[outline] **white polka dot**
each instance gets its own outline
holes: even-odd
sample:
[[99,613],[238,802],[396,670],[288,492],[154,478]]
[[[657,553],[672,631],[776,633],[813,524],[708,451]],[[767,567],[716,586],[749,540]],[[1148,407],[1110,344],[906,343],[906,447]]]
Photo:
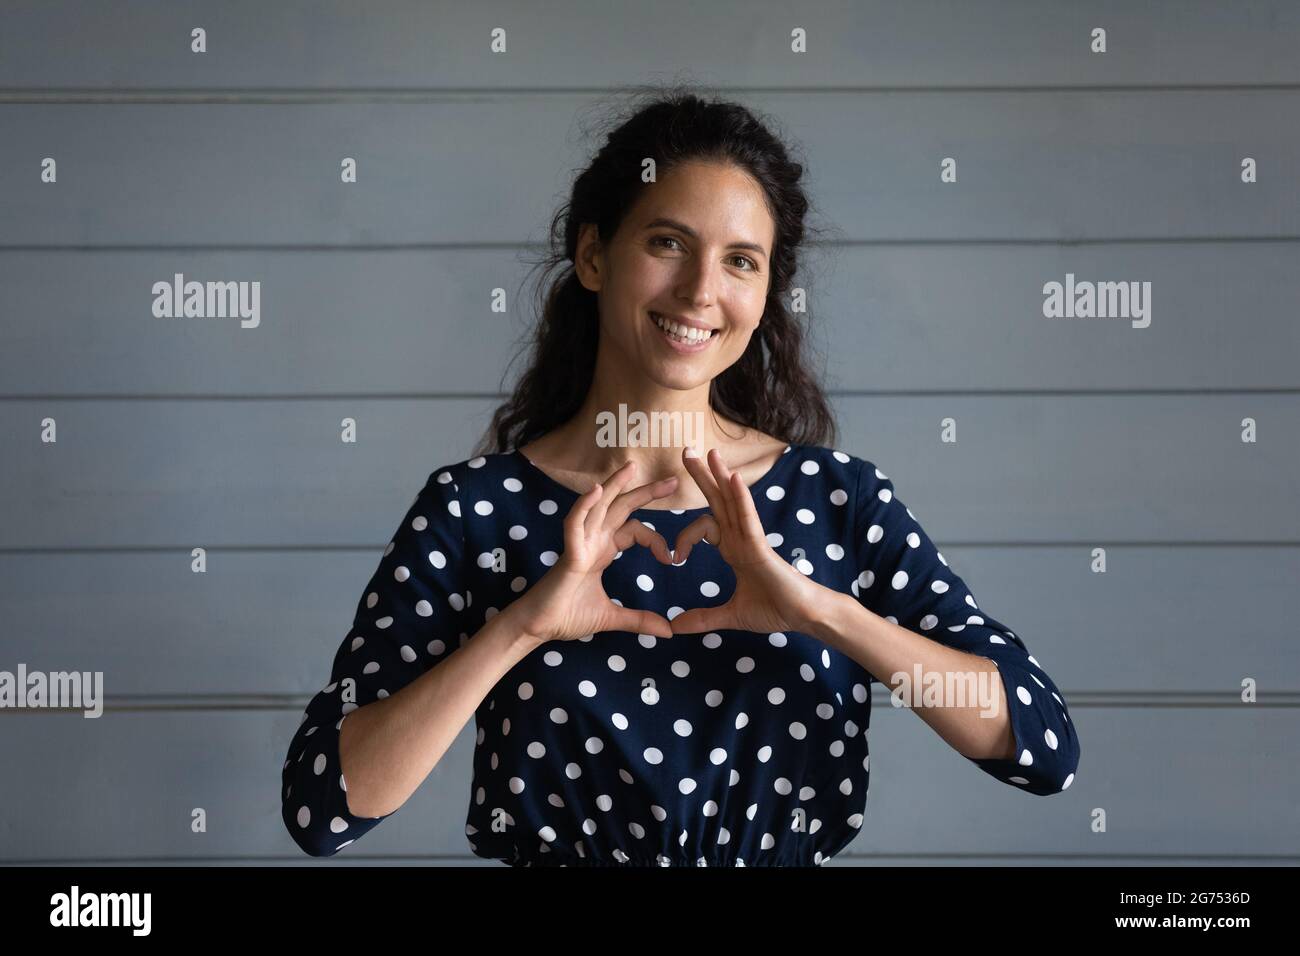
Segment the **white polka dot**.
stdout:
[[821,468],[816,461],[811,460],[806,460],[801,464],[800,469],[803,474],[811,476],[817,474]]
[[796,513],[797,520],[804,524],[812,524],[816,518],[810,509],[799,509]]
[[527,750],[528,755],[536,759],[544,756],[546,752],[545,746],[541,743],[537,741],[533,741],[528,745]]
[[579,692],[586,697],[593,697],[596,695],[597,691],[595,684],[589,680],[582,680],[578,686]]
[[682,794],[691,794],[696,788],[696,782],[690,778],[682,778],[679,782],[678,786],[679,790]]
[[769,690],[767,697],[770,704],[777,705],[781,704],[785,698],[785,693],[783,689],[779,687],[774,687]]
[[521,482],[517,478],[509,477],[502,482],[505,489],[511,492],[519,492],[523,487]]
[[1016,693],[1021,702],[1027,705],[1032,704],[1032,698],[1029,691],[1022,686],[1017,686]]
[[599,738],[593,736],[587,739],[584,746],[588,753],[595,754],[601,752],[604,746],[603,741]]
[[461,510],[459,500],[451,500],[448,504],[448,510],[454,517],[461,517]]
[[717,596],[720,591],[719,585],[712,581],[705,581],[700,586],[700,592],[706,597],[712,598]]
[[654,581],[647,575],[641,574],[636,577],[637,586],[643,591],[650,592],[654,586]]
[[772,548],[776,548],[782,545],[784,540],[782,535],[777,532],[771,532],[766,535],[767,542]]
[[534,689],[532,683],[524,681],[518,686],[517,693],[521,700],[529,700],[533,695]]
[[680,736],[685,737],[690,735],[692,731],[692,726],[686,719],[679,719],[674,722],[673,727],[674,731]]
[[1049,747],[1054,750],[1057,749],[1058,741],[1056,736],[1050,728],[1045,731],[1044,736],[1046,742]]
[[404,566],[399,566],[394,571],[394,578],[401,583],[405,581],[411,576],[408,568]]
[[626,661],[619,655],[615,654],[609,656],[607,663],[610,669],[617,672],[623,671],[626,667]]
[[482,516],[490,515],[493,511],[493,506],[490,501],[480,500],[474,504],[474,509],[476,513]]
[[836,561],[841,560],[844,556],[844,548],[838,544],[832,543],[826,546],[825,551],[828,557]]
[[452,608],[457,611],[461,611],[465,606],[465,600],[459,593],[451,593],[448,598],[449,603]]
[[511,539],[516,541],[524,539],[528,533],[527,529],[523,526],[519,525],[514,525],[509,529],[508,534]]
[[643,757],[647,763],[657,765],[662,763],[663,757],[662,751],[657,748],[650,747],[643,750]]
[[309,808],[303,805],[299,810],[297,816],[297,821],[300,827],[306,828],[309,825],[311,816]]
[[433,613],[432,605],[426,600],[422,599],[416,603],[415,608],[417,615],[423,617],[430,617]]
[[726,760],[727,756],[725,749],[718,747],[710,751],[709,757],[711,762],[716,765],[720,765]]
[[539,557],[540,561],[546,566],[552,566],[558,561],[558,554],[550,549],[541,553]]
[[883,538],[883,528],[878,524],[873,524],[868,530],[867,537],[868,543],[877,543]]
[[891,581],[891,587],[896,590],[900,590],[905,587],[909,579],[905,571],[899,570],[893,577]]
[[447,563],[446,557],[439,550],[434,550],[428,553],[428,560],[435,568],[440,569],[444,568]]
[[748,673],[753,671],[755,665],[754,658],[745,656],[738,659],[736,663],[736,670],[742,673]]
[[771,486],[766,491],[766,496],[769,500],[776,501],[782,500],[785,495],[785,490],[779,486]]
[[467,461],[468,467],[475,469],[481,468],[485,463],[486,459],[480,456]]
[[841,506],[845,504],[847,500],[847,493],[842,489],[837,489],[832,491],[829,497],[830,502],[837,506]]
[[539,512],[545,515],[551,515],[556,513],[557,509],[557,504],[553,500],[547,499],[539,502]]

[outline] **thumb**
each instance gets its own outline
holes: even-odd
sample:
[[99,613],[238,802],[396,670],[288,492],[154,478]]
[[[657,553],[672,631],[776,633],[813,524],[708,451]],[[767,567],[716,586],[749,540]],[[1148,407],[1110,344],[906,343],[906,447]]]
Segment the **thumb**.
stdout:
[[651,611],[621,607],[612,603],[608,614],[613,625],[611,629],[640,634],[647,634],[670,639],[674,634],[673,628],[667,619]]
[[674,634],[689,633],[702,633],[715,630],[734,628],[735,621],[733,608],[730,602],[719,606],[690,609],[674,617],[671,623]]

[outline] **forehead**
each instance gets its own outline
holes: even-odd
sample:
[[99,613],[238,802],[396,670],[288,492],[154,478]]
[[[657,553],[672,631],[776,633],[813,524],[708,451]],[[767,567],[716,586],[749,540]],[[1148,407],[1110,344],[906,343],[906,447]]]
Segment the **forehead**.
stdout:
[[691,161],[671,169],[644,190],[633,210],[632,224],[638,228],[657,218],[670,218],[682,223],[709,241],[728,242],[759,242],[770,251],[775,229],[763,189],[752,176],[737,166]]

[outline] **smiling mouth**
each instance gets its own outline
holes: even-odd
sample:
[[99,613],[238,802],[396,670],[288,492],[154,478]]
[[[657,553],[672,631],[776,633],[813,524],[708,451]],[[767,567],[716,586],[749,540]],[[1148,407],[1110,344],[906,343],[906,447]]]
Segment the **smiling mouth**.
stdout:
[[703,330],[692,327],[683,326],[666,319],[657,313],[651,311],[650,316],[654,323],[668,340],[676,345],[691,348],[700,348],[710,342],[716,337],[718,330]]

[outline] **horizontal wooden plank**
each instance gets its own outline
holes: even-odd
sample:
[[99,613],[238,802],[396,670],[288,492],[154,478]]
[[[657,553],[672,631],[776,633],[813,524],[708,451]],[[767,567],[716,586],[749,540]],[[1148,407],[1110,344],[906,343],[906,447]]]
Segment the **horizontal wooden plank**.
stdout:
[[[532,97],[464,94],[411,103],[265,104],[1,104],[0,246],[321,244],[336,245],[515,243],[540,239],[571,178],[600,143],[583,138],[582,127],[606,104],[581,93]],[[833,227],[830,237],[848,240],[1074,240],[1094,238],[1278,237],[1298,234],[1293,200],[1300,186],[1300,90],[972,93],[773,93],[736,97],[769,115],[804,159],[818,223]],[[1242,184],[1239,165],[1245,155],[1259,162],[1259,182]],[[49,156],[59,162],[57,184],[40,182],[41,160]],[[339,164],[345,156],[358,161],[358,182],[342,184]],[[949,156],[957,161],[957,182],[940,182],[940,163]]]
[[[20,660],[32,671],[102,671],[108,701],[194,696],[195,705],[216,695],[297,695],[304,701],[327,682],[333,653],[348,634],[358,601],[383,552],[382,539],[371,551],[245,551],[211,554],[206,574],[193,574],[187,554],[150,552],[0,554],[0,615],[6,623],[5,655],[0,666],[11,671]],[[1286,628],[1276,627],[1277,609],[1288,605],[1300,576],[1300,548],[1111,548],[1107,574],[1091,573],[1089,549],[1080,547],[944,548],[945,557],[971,588],[980,606],[1015,630],[1074,706],[1073,692],[1234,694],[1244,677],[1256,679],[1262,700],[1300,688],[1300,645]]]
[[[496,401],[491,399],[349,400],[288,401],[87,401],[19,400],[0,403],[0,491],[11,512],[0,528],[0,547],[193,547],[365,545],[388,535],[434,468],[467,458]],[[1300,446],[1300,395],[839,397],[835,403],[842,431],[837,447],[872,462],[895,481],[897,493],[938,543],[1077,543],[1086,547],[1127,542],[1268,542],[1300,540],[1300,518],[1294,481],[1294,449]],[[1239,432],[1245,416],[1258,421],[1259,442],[1242,443]],[[49,416],[57,422],[57,443],[41,443],[41,422]],[[342,443],[340,421],[356,420],[358,442]],[[941,442],[941,430],[951,418],[957,441]]]
[[[0,376],[6,395],[295,395],[473,393],[496,392],[533,316],[532,290],[522,249],[445,249],[421,251],[215,252],[0,252],[0,280],[14,321],[0,324]],[[813,359],[831,388],[914,391],[1296,388],[1300,386],[1300,327],[1292,319],[1294,303],[1300,301],[1299,242],[1075,246],[838,246],[808,251]],[[260,281],[257,326],[245,328],[239,317],[162,319],[152,313],[154,282],[171,283],[178,272],[187,281]],[[1044,284],[1083,281],[1150,282],[1150,325],[1145,320],[1044,318]],[[506,290],[508,314],[491,312],[492,289]]]
[[[1082,709],[1073,713],[1081,744],[1080,770],[1070,789],[1047,798],[1026,794],[978,770],[908,711],[877,710],[872,726],[872,777],[862,832],[846,852],[912,854],[1089,854],[1117,856],[1276,853],[1300,840],[1300,813],[1292,797],[1300,780],[1290,755],[1295,720],[1289,711],[1254,710],[1245,705],[1235,710]],[[292,855],[295,848],[279,817],[279,770],[300,715],[288,712],[192,712],[106,715],[94,721],[66,714],[30,712],[7,717],[0,743],[0,764],[9,768],[0,817],[0,859],[48,859]],[[471,793],[472,726],[466,726],[449,753],[406,805],[341,854],[466,854],[464,826]],[[197,806],[207,810],[207,833],[190,832],[190,812]],[[1092,833],[1093,812],[1106,810],[1107,832]]]
[[[702,6],[682,0],[664,0],[648,11],[577,0],[537,4],[496,1],[472,5],[377,0],[359,14],[346,0],[280,2],[272,15],[252,0],[162,6],[135,0],[104,6],[63,1],[20,5],[0,43],[0,87],[175,88],[397,88],[427,86],[516,87],[610,85],[687,70],[720,83],[794,86],[1032,84],[1300,82],[1294,51],[1300,44],[1300,17],[1284,0],[1225,8],[1208,0],[1079,6],[1062,0],[973,6],[956,0],[918,0],[901,6],[880,1],[803,3],[792,20],[778,0],[721,0]],[[207,54],[190,54],[190,30],[197,25],[208,29]],[[1090,31],[1099,24],[1109,32],[1105,55],[1090,53]],[[489,53],[490,30],[499,26],[508,31],[506,54]],[[808,32],[807,54],[792,54],[790,31],[797,26]]]

